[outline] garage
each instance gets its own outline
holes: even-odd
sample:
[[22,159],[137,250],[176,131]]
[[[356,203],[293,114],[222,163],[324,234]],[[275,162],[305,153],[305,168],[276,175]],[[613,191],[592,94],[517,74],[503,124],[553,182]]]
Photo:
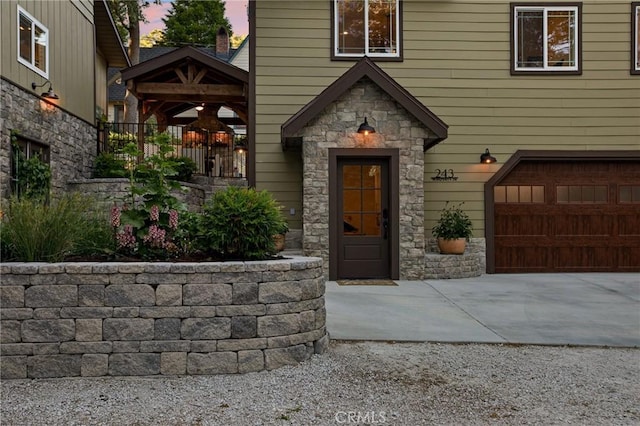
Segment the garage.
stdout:
[[485,184],[487,255],[487,273],[587,272],[640,272],[640,151],[577,152],[573,151],[519,151]]

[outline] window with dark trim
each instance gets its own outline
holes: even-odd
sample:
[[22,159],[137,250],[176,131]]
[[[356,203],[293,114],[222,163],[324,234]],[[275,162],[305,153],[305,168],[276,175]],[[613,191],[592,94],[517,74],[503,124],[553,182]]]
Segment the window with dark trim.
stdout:
[[582,14],[582,3],[511,3],[511,73],[515,75],[520,74],[532,75],[542,73],[581,74],[582,70],[581,28]]
[[48,79],[49,41],[49,34],[48,29],[27,12],[18,6],[17,10],[18,14],[18,61]]
[[631,40],[631,74],[640,75],[640,2],[631,2],[632,8],[631,14],[632,22],[631,29],[632,27]]
[[332,10],[332,60],[351,60],[365,56],[381,60],[402,60],[401,45],[401,30],[402,0],[331,0]]
[[28,185],[29,177],[21,168],[33,158],[37,158],[46,165],[50,165],[50,149],[48,145],[24,137],[19,135],[13,135],[12,140],[11,167],[11,187],[12,193],[17,194],[25,190],[25,185]]

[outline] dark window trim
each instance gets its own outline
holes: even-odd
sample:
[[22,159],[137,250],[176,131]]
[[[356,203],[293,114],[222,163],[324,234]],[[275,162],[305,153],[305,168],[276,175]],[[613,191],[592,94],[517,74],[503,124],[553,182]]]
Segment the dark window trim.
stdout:
[[638,44],[640,44],[640,39],[636,40],[636,35],[638,30],[637,25],[638,25],[638,21],[636,13],[639,14],[640,16],[640,10],[636,11],[636,9],[640,9],[640,3],[640,2],[631,2],[631,32],[630,43],[631,47],[630,52],[630,74],[635,75],[640,75],[640,69],[636,69],[636,55],[638,55]]
[[[582,23],[583,19],[582,2],[573,2],[553,3],[547,2],[523,3],[520,2],[516,3],[510,3],[510,72],[512,76],[524,75],[528,76],[539,75],[582,75],[582,58],[583,54],[582,49]],[[578,43],[577,51],[578,55],[578,69],[569,71],[554,70],[534,71],[526,71],[516,70],[515,45],[515,35],[514,31],[515,23],[515,7],[577,7],[578,11],[577,21],[578,27],[577,37]]]
[[336,32],[335,23],[335,0],[329,0],[331,13],[330,18],[331,23],[330,28],[331,28],[330,39],[330,59],[333,61],[344,61],[355,62],[359,60],[363,57],[367,57],[376,62],[403,62],[404,60],[403,53],[404,55],[403,24],[403,0],[398,0],[398,11],[397,11],[399,19],[398,32],[398,43],[399,57],[369,56],[366,53],[360,56],[354,56],[348,57],[335,55],[335,30]]

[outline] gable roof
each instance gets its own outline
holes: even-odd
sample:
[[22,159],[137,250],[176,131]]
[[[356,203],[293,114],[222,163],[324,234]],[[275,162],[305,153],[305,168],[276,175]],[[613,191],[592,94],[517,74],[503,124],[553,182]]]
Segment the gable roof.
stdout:
[[281,127],[281,135],[283,146],[287,147],[289,139],[293,140],[293,144],[298,145],[296,135],[305,126],[326,107],[335,101],[361,79],[366,77],[376,84],[394,100],[403,107],[436,136],[425,141],[424,150],[428,149],[448,137],[448,126],[437,116],[367,57],[363,57],[351,68],[329,86],[315,98],[286,121]]
[[127,54],[121,40],[110,12],[105,0],[99,0],[94,2],[94,19],[96,35],[96,43],[100,50],[106,58],[110,67],[125,67],[131,65]]
[[248,83],[248,74],[247,72],[224,61],[208,54],[196,48],[189,46],[185,46],[132,66],[121,71],[123,81],[125,81],[133,79],[149,73],[155,72],[159,69],[184,61],[190,58],[201,63],[206,66],[219,72],[220,73],[244,83]]

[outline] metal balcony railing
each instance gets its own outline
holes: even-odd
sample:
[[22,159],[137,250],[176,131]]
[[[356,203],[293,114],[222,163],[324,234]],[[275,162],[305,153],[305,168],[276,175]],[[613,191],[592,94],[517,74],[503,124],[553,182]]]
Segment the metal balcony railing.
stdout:
[[[157,124],[123,123],[103,123],[98,129],[98,153],[107,151],[119,155],[127,144],[132,142],[143,147],[145,157],[153,155],[157,152],[157,146],[152,143],[154,136],[164,132],[169,133],[173,147],[173,157],[188,157],[196,163],[197,167],[195,174],[215,177],[236,178],[246,178],[246,136],[225,132],[214,132],[204,129],[185,126],[165,126],[161,129]],[[140,145],[138,138],[144,139]]]

